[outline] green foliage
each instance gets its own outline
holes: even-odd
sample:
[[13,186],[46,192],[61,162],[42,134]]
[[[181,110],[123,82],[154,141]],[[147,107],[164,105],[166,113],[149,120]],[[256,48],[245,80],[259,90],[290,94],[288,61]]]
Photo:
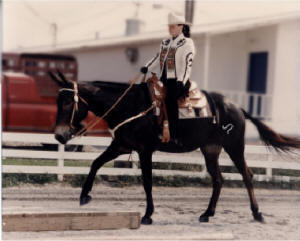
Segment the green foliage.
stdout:
[[2,186],[3,188],[6,187],[20,185],[18,184],[24,183],[37,184],[42,185],[46,183],[52,183],[57,181],[57,175],[53,174],[2,174]]
[[[23,183],[26,183],[42,185],[46,183],[50,183],[57,182],[57,175],[43,174],[2,174],[2,187],[6,187],[19,185]],[[181,187],[192,186],[211,187],[212,185],[211,178],[208,177],[204,179],[200,178],[177,176],[166,176],[168,177],[153,176],[153,186]],[[134,185],[142,185],[142,176],[105,176],[96,176],[95,180],[95,184],[102,183],[109,186],[118,187],[124,187]],[[262,182],[254,181],[254,188],[281,189],[285,189],[300,190],[300,181],[282,182],[277,182],[273,181],[267,182]],[[82,187],[86,179],[87,175],[64,175],[64,179],[63,183],[69,184],[74,187]],[[237,181],[225,180],[223,187],[245,187],[243,181]]]
[[41,159],[34,159],[16,158],[4,158],[6,159],[2,159],[2,165],[21,165],[38,166],[57,166],[57,160]]

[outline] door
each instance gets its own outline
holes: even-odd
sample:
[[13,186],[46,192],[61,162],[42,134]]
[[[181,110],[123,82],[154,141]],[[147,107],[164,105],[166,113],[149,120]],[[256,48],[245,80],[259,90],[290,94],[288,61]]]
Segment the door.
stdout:
[[[250,53],[249,58],[249,66],[248,77],[247,92],[259,94],[265,94],[266,92],[267,80],[267,74],[268,56],[268,52],[256,52],[254,53]],[[249,98],[248,111],[250,114],[254,114],[256,116],[260,116],[261,114],[262,99],[261,96],[250,95]]]

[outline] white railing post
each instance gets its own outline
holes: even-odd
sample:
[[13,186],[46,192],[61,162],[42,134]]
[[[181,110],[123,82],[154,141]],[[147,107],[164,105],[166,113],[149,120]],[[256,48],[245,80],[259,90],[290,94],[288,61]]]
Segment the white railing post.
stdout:
[[135,163],[137,162],[135,162],[132,160],[131,159],[132,165],[132,169],[138,169],[138,165]]
[[253,112],[252,113],[254,117],[255,117],[259,116],[257,115],[257,111],[258,107],[257,109],[258,105],[257,107],[258,103],[258,95],[254,94],[252,94],[253,98],[253,107],[252,105],[253,109],[252,108]]
[[272,163],[271,165],[272,161],[272,153],[268,153],[268,167],[266,169],[266,175],[269,182],[272,178]]
[[[59,169],[63,169],[64,165],[64,154],[65,146],[61,144],[58,144],[58,164],[57,162]],[[58,179],[59,181],[63,181],[63,174],[58,174]]]
[[205,163],[202,165],[201,166],[202,169],[200,173],[201,177],[201,178],[205,178],[209,177],[208,174],[207,167],[206,169],[206,164]]

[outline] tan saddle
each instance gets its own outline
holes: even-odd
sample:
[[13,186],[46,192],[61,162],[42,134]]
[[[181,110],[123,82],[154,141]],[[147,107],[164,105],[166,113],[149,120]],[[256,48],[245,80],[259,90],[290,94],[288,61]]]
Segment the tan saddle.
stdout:
[[[191,81],[191,86],[189,92],[189,97],[180,98],[178,101],[179,115],[179,119],[190,118],[198,118],[195,114],[195,109],[197,109],[199,114],[198,117],[206,117],[211,115],[211,112],[205,94],[199,90],[195,82]],[[168,142],[170,139],[170,132],[168,122],[168,118],[166,106],[165,101],[166,94],[166,90],[163,84],[157,77],[153,72],[151,77],[146,81],[148,84],[152,99],[155,103],[156,106],[155,113],[158,117],[158,123],[160,126],[163,122],[163,133],[162,142]]]
[[198,88],[195,82],[191,82],[191,86],[189,92],[189,96],[178,100],[178,107],[181,108],[187,108],[191,110],[193,109],[191,108],[200,108],[198,109],[205,107],[207,104],[207,99],[206,99],[204,94]]
[[[196,83],[192,81],[191,82],[191,86],[189,92],[189,96],[185,98],[182,98],[178,100],[179,113],[179,119],[192,118],[200,118],[211,117],[212,115],[209,103],[206,96],[203,92],[199,90]],[[197,115],[195,114],[198,113]]]

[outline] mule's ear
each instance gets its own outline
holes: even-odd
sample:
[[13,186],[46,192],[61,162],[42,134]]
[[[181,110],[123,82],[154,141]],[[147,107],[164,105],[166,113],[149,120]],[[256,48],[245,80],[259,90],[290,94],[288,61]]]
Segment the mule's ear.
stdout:
[[67,79],[62,72],[58,69],[56,69],[57,72],[62,81],[64,81],[67,85],[71,85],[69,84],[73,85],[73,82]]
[[56,82],[57,85],[61,87],[65,87],[66,84],[64,83],[65,82],[60,79],[60,77],[59,79],[57,75],[50,71],[48,71],[48,73],[52,80]]

